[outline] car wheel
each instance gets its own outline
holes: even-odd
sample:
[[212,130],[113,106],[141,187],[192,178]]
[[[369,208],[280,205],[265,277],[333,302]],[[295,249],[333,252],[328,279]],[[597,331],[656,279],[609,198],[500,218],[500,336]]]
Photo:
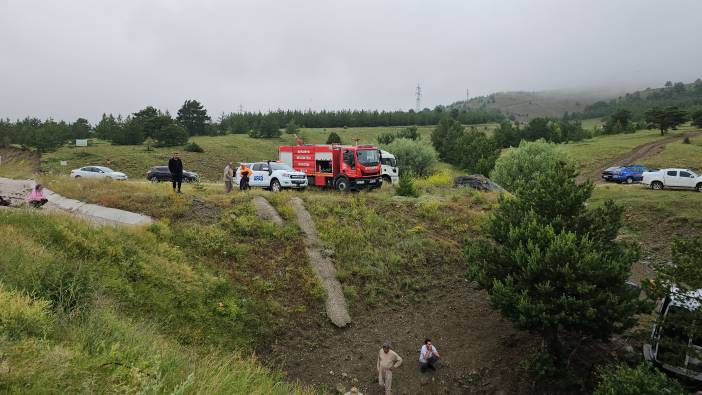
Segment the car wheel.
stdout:
[[634,180],[633,179],[632,177],[627,177],[626,179],[626,183],[628,184],[632,184]]
[[337,179],[335,183],[335,189],[336,189],[341,192],[347,192],[349,189],[350,184],[349,180],[345,177],[340,177],[342,178]]
[[392,181],[390,177],[385,175],[382,178],[382,182],[381,186],[390,186],[392,185]]
[[77,175],[73,178],[81,178],[81,176],[79,175]]
[[155,183],[159,181],[157,177],[155,176],[151,176],[148,180],[153,183]]
[[278,192],[281,190],[281,186],[279,181],[276,179],[271,180],[270,189],[273,192]]
[[652,189],[657,190],[662,190],[664,186],[663,187],[663,183],[659,181],[656,181],[651,184]]
[[696,187],[696,188],[698,192],[702,192],[702,183],[698,183]]

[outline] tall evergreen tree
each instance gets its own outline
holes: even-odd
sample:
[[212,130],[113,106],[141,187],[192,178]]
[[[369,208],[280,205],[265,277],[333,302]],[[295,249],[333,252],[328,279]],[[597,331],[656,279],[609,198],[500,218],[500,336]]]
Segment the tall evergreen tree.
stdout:
[[183,105],[178,111],[176,119],[177,123],[185,128],[188,134],[192,136],[197,135],[204,135],[207,131],[207,125],[211,120],[210,116],[207,115],[207,111],[202,104],[195,100],[186,100]]
[[513,196],[500,196],[499,206],[485,227],[487,238],[470,243],[466,250],[469,276],[488,292],[491,305],[517,327],[542,335],[546,352],[555,366],[562,366],[567,344],[563,341],[566,333],[573,338],[592,338],[607,340],[612,333],[620,333],[636,323],[635,314],[641,311],[643,304],[639,299],[639,291],[631,289],[625,282],[629,278],[631,266],[638,256],[637,248],[616,239],[622,223],[622,208],[609,201],[599,208],[586,207],[586,203],[593,191],[592,183],[576,184],[577,172],[573,163],[557,162],[548,169],[536,174],[529,180],[517,183]]

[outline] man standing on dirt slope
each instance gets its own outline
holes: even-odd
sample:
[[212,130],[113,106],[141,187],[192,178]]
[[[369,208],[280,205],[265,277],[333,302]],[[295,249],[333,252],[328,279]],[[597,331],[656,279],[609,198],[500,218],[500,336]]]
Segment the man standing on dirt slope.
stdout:
[[183,172],[183,165],[178,155],[178,152],[173,152],[173,156],[169,161],[168,166],[172,179],[172,186],[175,193],[177,188],[177,193],[181,193],[181,188]]
[[379,351],[377,362],[377,367],[379,375],[379,385],[385,388],[386,395],[391,394],[392,378],[392,370],[399,367],[402,363],[402,358],[395,352],[391,348],[391,341],[385,341]]
[[233,180],[233,171],[232,164],[230,161],[225,168],[224,171],[224,180],[225,192],[229,194],[232,190]]
[[420,350],[419,361],[421,365],[421,371],[424,372],[428,369],[436,370],[435,366],[434,366],[440,356],[435,346],[433,346],[431,339],[427,338],[424,343]]

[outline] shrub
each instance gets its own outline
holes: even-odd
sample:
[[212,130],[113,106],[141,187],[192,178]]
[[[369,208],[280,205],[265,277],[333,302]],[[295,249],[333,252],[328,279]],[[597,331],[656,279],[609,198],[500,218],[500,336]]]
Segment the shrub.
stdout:
[[598,395],[656,395],[660,394],[675,395],[682,395],[687,393],[677,381],[656,370],[651,366],[647,364],[641,364],[634,368],[622,364],[613,368],[611,367],[602,367],[598,368],[599,383],[593,394]]
[[296,134],[299,130],[299,128],[295,121],[291,119],[286,126],[285,131],[288,134]]
[[204,152],[204,149],[196,143],[194,142],[189,142],[189,143],[185,145],[183,149],[186,151],[191,152],[196,152],[200,153]]
[[3,335],[11,339],[18,339],[24,336],[43,336],[49,331],[53,323],[53,318],[50,312],[50,302],[42,299],[34,299],[20,292],[8,289],[0,282],[0,336]]
[[685,136],[683,140],[683,144],[691,144],[691,142],[689,136]]
[[391,153],[397,158],[398,166],[419,176],[425,176],[431,174],[437,161],[437,156],[435,151],[428,145],[420,141],[416,141],[403,138],[400,138],[389,144],[383,145],[382,148]]
[[517,183],[513,196],[500,195],[498,207],[485,227],[486,239],[469,242],[466,253],[469,277],[488,292],[491,305],[518,328],[538,333],[544,340],[545,350],[552,359],[554,366],[563,366],[569,343],[563,342],[564,334],[577,332],[581,336],[604,340],[633,326],[637,321],[635,315],[643,311],[646,305],[639,297],[639,291],[630,289],[625,282],[630,274],[631,265],[638,259],[638,247],[616,239],[622,224],[623,209],[608,201],[600,207],[592,208],[586,205],[594,188],[591,183],[576,184],[575,164],[560,162],[534,176],[531,183]]
[[395,139],[396,136],[394,134],[385,132],[387,133],[383,133],[377,137],[378,144],[381,145],[386,145],[392,143]]
[[335,132],[331,132],[328,136],[326,142],[326,144],[341,144],[341,140],[340,136],[336,133]]
[[421,137],[420,136],[418,132],[418,128],[416,126],[412,126],[400,130],[397,134],[396,136],[397,138],[401,138],[413,140],[417,140]]
[[566,154],[559,150],[555,144],[546,142],[542,140],[532,142],[522,141],[517,148],[510,149],[503,153],[497,160],[494,168],[490,175],[491,179],[504,188],[510,191],[514,191],[520,182],[526,182],[533,179],[535,175],[539,174],[553,167],[558,161],[567,162],[568,158]]
[[399,183],[395,193],[400,196],[414,197],[418,197],[419,194],[414,185],[413,177],[409,171],[400,171]]
[[185,128],[174,123],[172,123],[155,130],[152,136],[156,141],[156,145],[160,147],[175,146],[185,144],[188,140],[188,134]]

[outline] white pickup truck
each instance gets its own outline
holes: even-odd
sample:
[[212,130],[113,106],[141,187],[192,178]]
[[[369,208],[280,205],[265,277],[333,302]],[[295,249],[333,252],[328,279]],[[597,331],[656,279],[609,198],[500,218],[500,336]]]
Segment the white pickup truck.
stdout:
[[643,177],[642,184],[656,190],[660,190],[665,188],[676,189],[695,189],[700,192],[702,192],[702,176],[697,175],[696,173],[688,169],[672,168],[663,169],[653,172],[644,172]]
[[[308,186],[308,182],[307,175],[303,172],[295,170],[288,165],[280,162],[267,161],[263,162],[247,163],[247,166],[252,169],[253,174],[249,179],[249,185],[252,187],[259,187],[270,190],[273,192],[277,192],[285,188],[291,188],[303,190]],[[235,176],[235,181],[238,186],[241,179],[241,167],[238,167]]]

